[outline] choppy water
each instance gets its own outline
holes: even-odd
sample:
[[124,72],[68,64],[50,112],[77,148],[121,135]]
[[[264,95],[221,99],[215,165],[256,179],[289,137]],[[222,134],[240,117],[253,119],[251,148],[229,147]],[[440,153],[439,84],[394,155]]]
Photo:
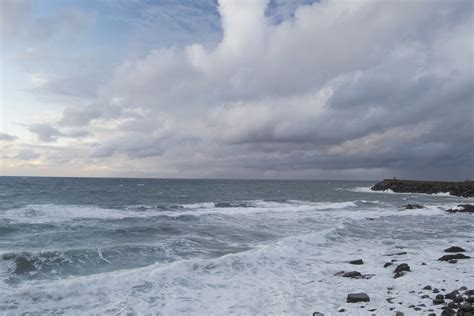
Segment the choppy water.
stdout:
[[[462,262],[456,265],[442,266],[436,260],[444,246],[456,243],[472,250],[474,217],[467,214],[448,214],[443,210],[473,200],[443,195],[376,193],[367,189],[373,182],[314,181],[170,180],[132,179],[29,178],[0,177],[0,313],[133,314],[153,313],[166,315],[187,314],[311,314],[314,310],[333,312],[344,305],[345,296],[349,290],[372,290],[372,305],[382,308],[387,307],[385,299],[379,292],[393,282],[406,286],[421,282],[436,282],[446,274],[474,285],[474,278],[469,263]],[[429,274],[416,274],[394,282],[389,272],[380,268],[384,261],[383,255],[402,247],[408,251],[407,258],[411,262],[432,261]],[[348,269],[347,260],[361,257],[367,263],[360,268],[377,275],[370,280],[348,282],[333,278],[334,271]],[[420,203],[426,206],[420,210],[402,210],[402,204]]]

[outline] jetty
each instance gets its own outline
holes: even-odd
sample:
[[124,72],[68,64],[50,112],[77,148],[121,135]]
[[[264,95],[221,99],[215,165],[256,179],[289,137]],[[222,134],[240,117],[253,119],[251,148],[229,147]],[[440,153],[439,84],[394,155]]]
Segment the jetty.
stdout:
[[404,180],[399,179],[385,179],[371,187],[372,190],[379,191],[391,190],[398,193],[424,193],[429,194],[448,193],[454,196],[470,197],[474,197],[474,181],[470,180],[459,182],[435,181]]

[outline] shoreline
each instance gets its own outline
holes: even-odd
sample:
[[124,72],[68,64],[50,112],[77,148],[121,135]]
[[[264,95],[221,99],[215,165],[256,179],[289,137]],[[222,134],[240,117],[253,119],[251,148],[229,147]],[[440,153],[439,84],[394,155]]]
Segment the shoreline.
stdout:
[[448,193],[453,196],[466,197],[474,197],[474,181],[467,180],[462,182],[429,181],[408,180],[394,179],[383,179],[382,181],[377,183],[371,187],[371,190],[376,191],[380,191],[391,190],[397,193],[423,193],[427,194]]

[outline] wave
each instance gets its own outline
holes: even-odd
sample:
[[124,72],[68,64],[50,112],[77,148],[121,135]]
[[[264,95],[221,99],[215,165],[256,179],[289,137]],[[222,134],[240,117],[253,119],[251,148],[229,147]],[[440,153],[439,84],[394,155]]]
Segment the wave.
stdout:
[[0,218],[11,223],[24,223],[35,224],[58,223],[71,221],[92,220],[121,220],[131,218],[137,218],[158,217],[163,216],[184,218],[188,216],[219,215],[235,215],[259,213],[297,212],[342,209],[356,207],[356,201],[344,202],[316,202],[293,200],[282,202],[255,200],[256,201],[234,202],[210,202],[178,205],[138,206],[130,206],[123,209],[105,208],[87,205],[63,205],[49,204],[31,205],[21,208],[8,210],[0,214]]

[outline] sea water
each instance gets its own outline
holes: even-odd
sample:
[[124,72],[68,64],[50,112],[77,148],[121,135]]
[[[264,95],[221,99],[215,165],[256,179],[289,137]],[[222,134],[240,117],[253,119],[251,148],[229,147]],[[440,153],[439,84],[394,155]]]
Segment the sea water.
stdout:
[[[331,315],[343,307],[351,315],[391,314],[387,290],[397,303],[397,310],[414,313],[408,306],[420,302],[420,295],[412,294],[428,284],[449,290],[474,284],[473,266],[471,260],[461,260],[456,264],[437,261],[449,245],[460,245],[472,255],[474,248],[474,217],[469,214],[449,214],[445,210],[474,200],[447,195],[397,194],[390,192],[373,192],[369,188],[375,182],[329,181],[276,181],[68,178],[0,177],[0,314],[71,314],[242,315],[280,314],[309,315],[316,311]],[[393,267],[383,268],[384,263],[393,259],[410,264],[412,271],[402,278],[393,279]],[[346,295],[352,292],[366,292],[372,300],[364,305],[345,303]],[[355,280],[333,276],[339,271],[355,270],[372,275],[370,279]],[[405,210],[402,206],[409,203],[424,204],[424,209]],[[350,266],[348,260],[364,259],[363,266]]]

